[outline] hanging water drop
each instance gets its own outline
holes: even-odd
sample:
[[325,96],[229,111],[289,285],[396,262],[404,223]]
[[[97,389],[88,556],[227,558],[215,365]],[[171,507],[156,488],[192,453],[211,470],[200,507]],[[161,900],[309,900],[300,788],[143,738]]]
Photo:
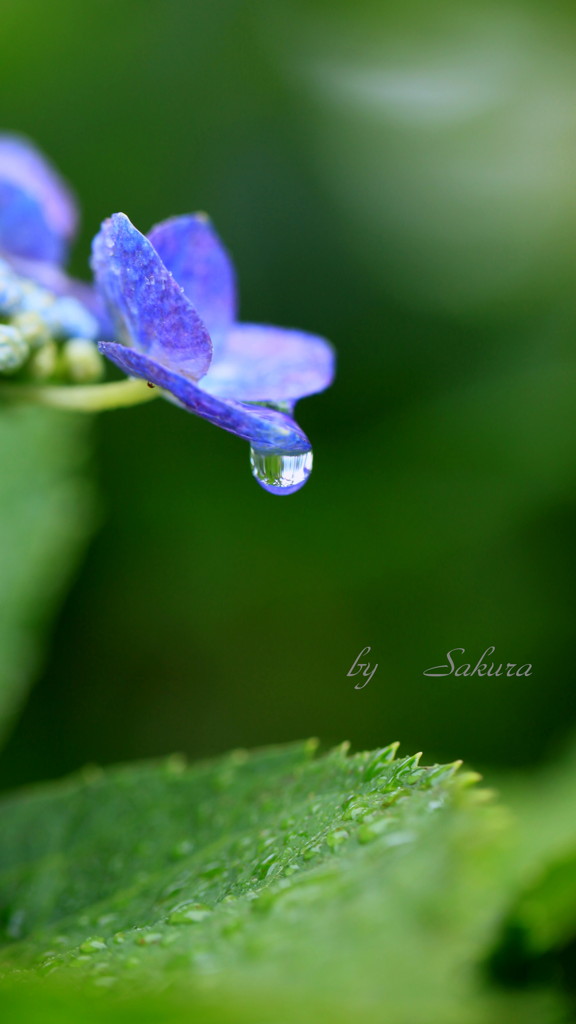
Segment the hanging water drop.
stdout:
[[312,469],[313,455],[312,450],[295,454],[271,450],[250,448],[250,459],[253,476],[264,489],[274,494],[287,495],[299,490],[306,482]]

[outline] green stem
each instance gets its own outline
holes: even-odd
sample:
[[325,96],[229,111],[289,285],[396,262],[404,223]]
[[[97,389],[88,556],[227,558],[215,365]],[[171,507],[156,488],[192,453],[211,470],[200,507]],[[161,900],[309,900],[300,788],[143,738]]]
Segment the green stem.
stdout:
[[62,409],[93,412],[139,404],[153,399],[160,393],[160,389],[150,387],[143,379],[130,378],[124,381],[92,385],[61,386],[41,385],[22,385],[16,384],[0,385],[0,398],[29,402]]

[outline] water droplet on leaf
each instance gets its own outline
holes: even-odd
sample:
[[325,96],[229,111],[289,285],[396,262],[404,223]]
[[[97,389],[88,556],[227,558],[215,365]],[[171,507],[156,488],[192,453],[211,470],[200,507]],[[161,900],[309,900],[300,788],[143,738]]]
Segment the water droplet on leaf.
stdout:
[[300,866],[296,863],[291,863],[286,866],[284,870],[284,875],[289,877],[291,876],[300,870]]
[[322,848],[320,844],[316,844],[308,847],[304,850],[302,855],[304,860],[307,861],[312,859],[316,856],[322,852]]
[[152,945],[160,942],[162,938],[162,933],[156,932],[146,932],[140,935],[136,940],[139,945]]
[[183,924],[191,924],[198,923],[206,919],[213,912],[210,907],[200,903],[185,903],[173,909],[168,919],[168,923],[172,925]]
[[344,842],[349,838],[349,833],[344,829],[336,829],[326,835],[326,842],[330,849],[335,850]]
[[271,853],[261,862],[257,866],[254,873],[257,878],[261,879],[265,879],[274,869],[278,860],[278,855],[275,853]]
[[91,938],[84,941],[79,947],[81,952],[87,954],[107,949],[105,941],[99,937]]

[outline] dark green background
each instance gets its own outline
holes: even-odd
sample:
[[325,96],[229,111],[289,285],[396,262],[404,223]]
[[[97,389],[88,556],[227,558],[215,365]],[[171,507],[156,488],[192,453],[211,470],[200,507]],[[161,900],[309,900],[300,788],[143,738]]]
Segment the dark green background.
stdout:
[[[3,785],[58,774],[88,761],[109,762],[182,749],[194,757],[311,735],[370,748],[399,737],[405,750],[424,749],[427,758],[465,757],[478,765],[523,764],[548,754],[574,725],[574,517],[576,501],[575,205],[574,20],[567,6],[503,3],[243,3],[232,0],[84,0],[1,3],[0,124],[32,136],[74,184],[83,208],[82,234],[74,255],[74,271],[86,276],[89,241],[104,216],[121,209],[144,231],[167,215],[207,209],[237,261],[243,318],[312,330],[333,340],[339,355],[338,379],[330,392],[301,402],[299,419],[314,441],[316,464],[309,486],[293,498],[271,498],[251,481],[246,444],[164,402],[103,415],[94,424],[94,466],[101,492],[100,527],[57,622],[38,684],[1,760]],[[498,661],[534,664],[529,678],[426,678],[423,669],[445,661],[446,650],[461,646],[474,663],[490,644]],[[346,672],[365,644],[380,667],[368,686],[359,692]]]

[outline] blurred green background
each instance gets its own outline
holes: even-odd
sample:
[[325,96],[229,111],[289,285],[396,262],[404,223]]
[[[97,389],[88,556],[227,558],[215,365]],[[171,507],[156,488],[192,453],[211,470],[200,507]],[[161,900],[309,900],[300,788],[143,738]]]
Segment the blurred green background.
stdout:
[[[0,126],[33,137],[74,185],[83,207],[83,225],[72,268],[85,277],[90,240],[105,215],[123,209],[142,231],[171,214],[208,210],[237,263],[243,319],[305,328],[331,338],[340,355],[337,382],[328,393],[301,402],[298,418],[315,443],[315,474],[301,494],[284,499],[268,496],[251,480],[246,444],[163,402],[103,415],[92,423],[93,462],[99,493],[97,530],[58,614],[35,686],[0,761],[3,786],[63,773],[88,761],[109,762],[182,750],[194,757],[313,735],[367,749],[400,738],[405,752],[423,748],[428,760],[463,757],[479,766],[521,765],[549,755],[574,727],[576,439],[575,266],[576,68],[573,61],[576,16],[569,4],[408,2],[180,0],[3,1],[0,70]],[[534,665],[531,677],[429,678],[422,674],[458,646],[474,664],[491,644],[497,661]],[[359,692],[346,672],[366,644],[379,670]]]

